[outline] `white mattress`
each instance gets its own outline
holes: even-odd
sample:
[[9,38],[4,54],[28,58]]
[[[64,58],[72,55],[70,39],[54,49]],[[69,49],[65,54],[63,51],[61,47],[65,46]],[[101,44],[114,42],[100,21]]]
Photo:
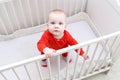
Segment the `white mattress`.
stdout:
[[[39,32],[41,33],[32,34],[32,35],[25,36],[18,38],[5,41],[1,41],[0,44],[0,66],[6,65],[19,61],[29,58],[39,55],[39,51],[38,51],[36,46],[37,42],[40,38],[43,32]],[[96,38],[95,34],[93,32],[87,22],[83,21],[78,21],[80,22],[76,22],[68,25],[67,28],[67,29],[71,34],[79,43],[90,40]],[[53,73],[51,74],[55,75],[57,71],[56,72],[57,68],[54,66],[57,66],[57,63],[55,62],[56,57],[55,57],[51,59],[51,63],[52,71]],[[66,62],[61,59],[61,68],[64,68],[66,66]],[[77,55],[73,53],[75,52],[70,52],[73,54],[71,54],[73,61],[74,64],[75,56]],[[48,70],[46,68],[42,68],[42,69],[44,73],[45,74],[47,74]],[[32,72],[31,72],[34,77],[34,80],[36,80],[38,75]],[[93,52],[92,50],[91,52],[92,54],[87,54],[91,57],[92,56]],[[12,80],[15,78],[10,78],[8,79]],[[80,57],[80,60],[82,60],[84,59]],[[34,69],[33,68],[32,65],[30,68]],[[101,51],[101,48],[99,48],[98,53],[100,49]],[[48,76],[49,75],[42,75],[44,76]]]
[[[0,42],[0,54],[1,52],[0,61],[0,66],[6,65],[12,63],[25,59],[30,58],[34,56],[35,56],[39,55],[39,51],[37,49],[36,44],[38,40],[39,40],[43,32],[39,32],[41,33],[32,34],[32,35],[25,36],[18,38],[9,40],[3,41]],[[85,21],[81,21],[79,22],[73,23],[68,25],[67,28],[67,29],[74,37],[75,38],[76,38],[78,42],[83,42],[91,39],[96,38],[96,37],[89,26]],[[78,37],[79,36],[81,37]]]

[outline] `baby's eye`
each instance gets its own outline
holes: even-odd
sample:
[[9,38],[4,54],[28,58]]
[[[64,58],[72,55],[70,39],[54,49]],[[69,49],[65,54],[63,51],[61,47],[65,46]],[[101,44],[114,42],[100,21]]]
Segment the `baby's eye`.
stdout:
[[54,25],[55,23],[56,22],[52,22],[50,23]]
[[60,22],[59,25],[62,25],[64,23]]

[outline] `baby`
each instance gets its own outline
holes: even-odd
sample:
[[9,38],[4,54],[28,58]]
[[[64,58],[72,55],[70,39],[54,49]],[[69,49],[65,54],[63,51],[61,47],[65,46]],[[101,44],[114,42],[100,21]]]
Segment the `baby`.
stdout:
[[[47,58],[48,57],[50,58],[55,55],[53,53],[57,52],[56,51],[56,50],[64,48],[69,46],[69,45],[71,46],[79,43],[70,35],[70,34],[66,29],[66,14],[64,13],[65,12],[59,9],[54,9],[56,10],[52,10],[49,14],[48,17],[48,21],[47,25],[48,29],[46,30],[45,31],[42,36],[40,40],[39,40],[37,44],[38,50],[42,53],[40,54],[45,54]],[[85,60],[89,58],[87,55],[85,55],[83,50],[82,49],[81,47],[79,54],[85,59]],[[46,59],[43,59],[42,62],[42,67],[47,67]],[[63,53],[62,56],[65,61],[67,60],[68,53]],[[68,61],[70,62],[73,60],[71,59]],[[77,52],[78,52],[78,50],[74,50]]]

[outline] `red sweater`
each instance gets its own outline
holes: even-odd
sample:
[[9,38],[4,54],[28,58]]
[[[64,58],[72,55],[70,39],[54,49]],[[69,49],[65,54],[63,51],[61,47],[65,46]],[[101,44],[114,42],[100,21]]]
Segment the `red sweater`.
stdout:
[[[58,39],[54,38],[52,34],[48,31],[48,28],[43,34],[41,38],[38,42],[37,45],[39,51],[42,52],[43,52],[43,49],[47,47],[52,48],[56,50],[64,48],[69,46],[70,45],[71,46],[79,43],[71,36],[69,32],[65,30],[64,32],[64,36],[60,39]],[[80,54],[80,55],[84,54],[84,52],[81,47]],[[77,49],[76,52],[78,51]]]

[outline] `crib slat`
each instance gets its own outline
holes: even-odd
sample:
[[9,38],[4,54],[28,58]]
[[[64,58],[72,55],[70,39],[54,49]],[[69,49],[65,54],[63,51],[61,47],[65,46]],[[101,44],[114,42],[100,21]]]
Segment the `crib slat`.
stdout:
[[98,63],[103,53],[103,52],[107,45],[108,41],[107,39],[105,43],[106,44],[104,44],[99,56],[93,69],[92,70],[93,73],[96,69]]
[[65,8],[66,0],[64,0],[64,7],[63,8],[65,12],[66,10],[66,6]]
[[78,13],[77,12],[78,6],[77,7],[78,0],[75,0],[75,9],[74,14]]
[[98,48],[99,42],[98,42],[95,48],[93,55],[92,55],[90,63],[86,72],[86,74],[88,74],[92,63],[95,56],[95,54]]
[[77,53],[77,57],[75,61],[74,69],[73,74],[73,78],[72,79],[76,78],[75,77],[76,68],[79,56],[80,48],[79,49]]
[[[116,48],[113,52],[116,53],[116,54],[112,55],[112,59],[116,58],[119,54],[117,54],[118,49],[119,51],[120,49],[120,42],[119,42]],[[118,41],[120,41],[120,36],[119,39]]]
[[41,69],[40,62],[36,62],[38,61],[35,62],[39,73],[40,77],[41,80],[43,80],[42,73],[41,74]]
[[84,5],[84,0],[81,0],[81,13],[83,10],[83,5],[84,7],[83,3]]
[[34,25],[32,17],[32,13],[29,0],[27,0],[28,8],[29,12],[30,20],[32,24],[33,27]]
[[3,73],[1,72],[2,77],[6,80],[7,80],[7,79]]
[[52,80],[52,76],[50,63],[50,59],[48,57],[47,62],[48,67],[49,71],[49,74],[50,80]]
[[69,63],[70,55],[67,56],[67,61],[66,72],[66,80],[70,80],[68,79],[69,75],[68,77],[69,69]]
[[31,80],[31,78],[28,70],[25,64],[24,63],[24,67],[29,79],[30,80]]
[[114,45],[117,38],[118,37],[115,37],[110,47],[108,52],[106,53],[106,57],[105,55],[102,65],[99,67],[99,71],[104,65],[105,63],[105,69],[107,67],[106,60],[108,58],[108,54],[109,56],[112,50],[113,45]]
[[10,18],[8,14],[9,14],[7,11],[5,4],[0,4],[2,5],[5,12],[7,18],[9,22],[10,23],[8,23],[10,27],[12,32],[14,32],[13,26],[11,22]]
[[18,29],[20,29],[20,24],[18,20],[18,18],[16,14],[14,6],[12,1],[10,2],[12,7],[13,13],[15,17],[15,19]]
[[71,0],[69,2],[69,6],[68,4],[69,8],[68,13],[70,17],[71,15]]
[[8,34],[8,32],[1,18],[0,17],[0,21],[2,25],[3,31],[4,29],[5,34]]
[[21,10],[23,17],[25,27],[29,26],[27,25],[27,21],[25,17],[24,10],[23,9],[21,0],[18,0],[20,5]]
[[58,55],[58,80],[60,80],[60,55]]
[[50,0],[50,10],[52,10],[52,0]]
[[20,80],[19,75],[18,77],[17,73],[13,67],[12,70],[15,74],[18,80]]
[[[84,71],[85,59],[82,64],[80,65],[82,65],[80,70],[79,77],[80,79],[83,69]],[[86,55],[88,55],[88,50],[89,52],[90,45],[87,46]]]
[[87,0],[82,0],[81,8],[81,12],[85,11],[84,10],[85,5],[86,1]]
[[[116,45],[117,47],[113,50],[115,51],[112,50],[110,55],[112,56],[110,57],[113,57],[118,49],[120,46],[120,44],[119,40],[120,42],[120,36],[119,35],[114,38],[116,38],[115,42],[113,46],[116,44],[118,45]],[[118,42],[119,42],[118,44],[117,42]],[[113,54],[114,51],[114,55]]]
[[57,10],[59,7],[59,0],[55,0],[57,1],[56,5],[57,3]]
[[[115,38],[116,39],[114,39],[112,44],[111,47],[110,51],[106,57],[107,58],[110,53],[110,57],[109,60],[112,56],[111,57],[112,51],[112,49],[114,45],[115,44],[118,37],[117,35]],[[106,69],[108,67],[110,59],[109,61],[108,59],[108,62],[105,67]],[[106,64],[106,61],[105,62]]]
[[38,25],[40,25],[40,18],[38,6],[38,0],[35,0],[35,4],[36,12],[37,17]]
[[43,13],[44,23],[46,23],[47,22],[46,17],[46,9],[45,0],[42,0],[43,8]]

